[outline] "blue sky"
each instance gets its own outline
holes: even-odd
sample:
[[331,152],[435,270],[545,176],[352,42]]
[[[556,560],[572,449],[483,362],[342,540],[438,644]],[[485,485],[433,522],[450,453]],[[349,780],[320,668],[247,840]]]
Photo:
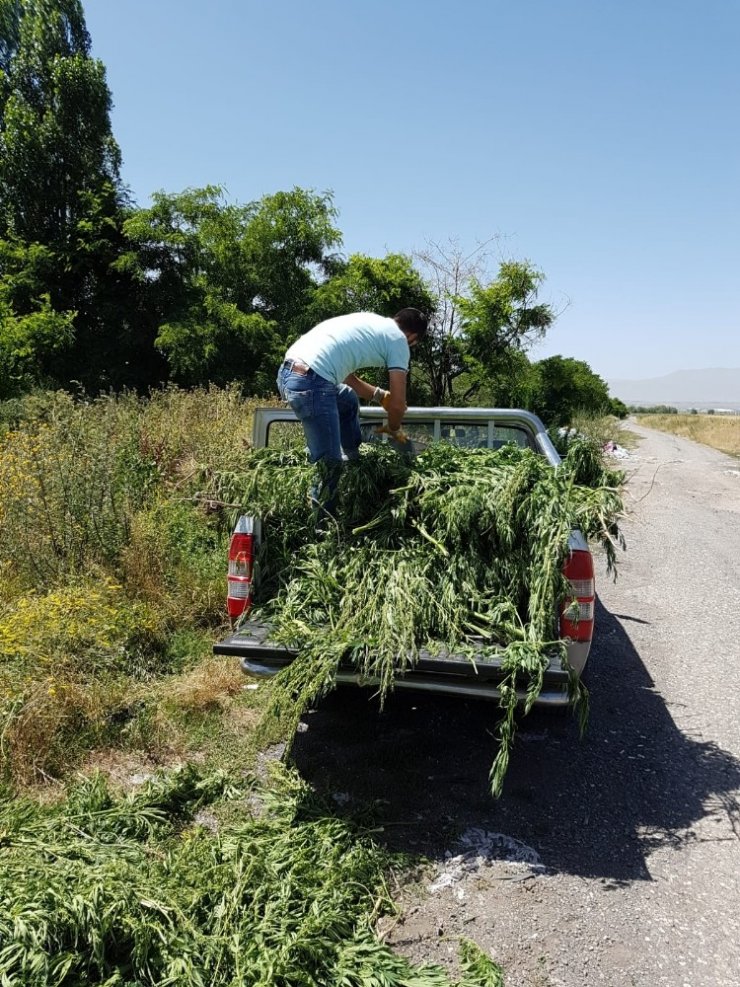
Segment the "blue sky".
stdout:
[[82,0],[95,54],[105,65],[114,103],[112,122],[124,158],[123,177],[142,207],[152,193],[220,183],[234,202],[247,202],[269,193],[298,186],[333,192],[346,253],[408,252],[453,238],[467,251],[490,239],[491,272],[501,259],[528,259],[547,276],[540,297],[562,312],[545,340],[529,353],[534,360],[558,353],[582,359],[606,379],[660,376],[681,369],[740,366],[740,4],[735,0],[437,0],[209,0]]

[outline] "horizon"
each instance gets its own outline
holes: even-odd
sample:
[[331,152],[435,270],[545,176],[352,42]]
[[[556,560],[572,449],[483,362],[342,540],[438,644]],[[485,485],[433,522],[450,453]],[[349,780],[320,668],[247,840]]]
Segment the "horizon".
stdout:
[[627,378],[610,378],[613,380],[620,380],[627,379],[637,381],[664,379],[662,378],[683,374],[693,374],[719,372],[735,372],[740,373],[740,366],[734,367],[718,367],[713,367],[681,368],[667,373],[649,377]]

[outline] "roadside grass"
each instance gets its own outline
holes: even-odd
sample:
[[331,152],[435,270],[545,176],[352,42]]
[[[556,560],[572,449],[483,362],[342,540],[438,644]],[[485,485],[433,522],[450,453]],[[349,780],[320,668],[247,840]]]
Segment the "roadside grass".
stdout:
[[624,422],[613,416],[595,416],[582,413],[577,413],[571,422],[571,428],[594,444],[597,448],[602,449],[610,442],[614,442],[626,448],[634,448],[634,435],[625,428]]
[[564,456],[573,440],[586,440],[595,450],[604,451],[613,443],[630,450],[635,448],[639,438],[629,430],[625,422],[611,415],[595,415],[579,412],[574,415],[568,428],[549,429],[549,435],[560,455]]
[[203,499],[212,471],[241,467],[249,444],[254,400],[243,398],[236,389],[205,389],[186,392],[170,388],[144,399],[128,394],[79,401],[64,393],[40,394],[0,407],[0,623],[0,773],[13,786],[57,782],[84,763],[92,751],[138,749],[154,763],[171,761],[174,752],[193,751],[202,738],[219,733],[213,722],[231,717],[243,680],[235,663],[214,662],[209,653],[214,634],[226,628],[224,559],[233,517]]
[[740,415],[726,416],[702,414],[678,414],[656,415],[637,415],[635,421],[642,426],[655,429],[691,439],[732,456],[740,457]]

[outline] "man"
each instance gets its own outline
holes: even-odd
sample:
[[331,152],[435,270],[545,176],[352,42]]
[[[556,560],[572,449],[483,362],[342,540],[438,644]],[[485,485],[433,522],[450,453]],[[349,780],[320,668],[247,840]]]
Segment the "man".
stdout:
[[[323,475],[312,488],[312,499],[316,507],[332,514],[337,483],[343,460],[358,459],[361,436],[359,422],[359,398],[378,401],[388,413],[388,420],[382,431],[403,442],[401,424],[406,408],[406,389],[410,349],[427,332],[427,319],[418,309],[406,308],[390,318],[367,312],[354,313],[325,320],[298,339],[288,350],[278,373],[277,384],[280,395],[291,407],[302,424],[311,462],[320,464]],[[389,380],[388,392],[373,386],[357,376],[356,371],[368,367],[387,367]]]

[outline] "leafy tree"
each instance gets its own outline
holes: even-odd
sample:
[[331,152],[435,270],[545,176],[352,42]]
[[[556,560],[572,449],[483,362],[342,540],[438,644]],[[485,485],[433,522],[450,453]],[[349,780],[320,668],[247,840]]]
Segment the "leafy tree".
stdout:
[[111,100],[102,63],[90,57],[90,43],[80,0],[0,0],[0,22],[4,29],[4,42],[0,49],[0,122],[0,236],[14,234],[28,242],[61,243],[74,238],[79,222],[88,217],[90,194],[97,196],[111,187],[119,187],[120,152],[112,135],[109,119]]
[[322,320],[354,311],[371,311],[383,315],[392,316],[403,307],[414,307],[427,312],[431,311],[434,301],[421,276],[414,266],[411,258],[402,254],[388,254],[382,258],[374,258],[360,253],[351,255],[347,260],[337,260],[333,263],[329,277],[315,288],[312,302],[306,311],[307,328]]
[[465,404],[474,396],[499,404],[521,403],[533,388],[528,360],[520,358],[534,340],[543,336],[556,317],[550,306],[536,303],[536,296],[544,276],[527,262],[506,261],[500,264],[497,275],[492,278],[488,272],[485,243],[466,255],[454,240],[445,246],[434,244],[417,255],[436,303],[429,338],[420,349],[419,359],[428,382],[430,401],[435,404]]
[[51,306],[48,294],[39,297],[36,311],[18,317],[6,302],[0,289],[0,400],[16,396],[47,379],[42,360],[51,357],[57,352],[70,344],[74,336],[72,313],[57,313]]
[[537,303],[536,298],[545,276],[526,261],[507,261],[501,263],[497,277],[485,285],[477,278],[472,278],[466,295],[457,300],[466,347],[467,363],[479,386],[489,378],[499,378],[503,369],[517,365],[515,354],[526,351],[533,342],[543,337],[556,316],[550,304]]
[[331,193],[320,194],[297,187],[287,192],[283,191],[267,195],[245,207],[245,229],[242,245],[248,274],[253,307],[268,319],[275,321],[280,327],[282,336],[290,337],[294,320],[300,325],[303,311],[312,301],[317,284],[334,271],[341,262],[335,251],[341,244],[342,236],[335,224],[337,214]]
[[462,373],[455,383],[455,392],[458,397],[458,403],[474,402],[482,406],[508,408],[506,407],[531,408],[538,385],[537,367],[531,363],[525,353],[513,347],[508,347],[500,351],[496,360],[491,362],[484,375],[477,366],[473,371]]
[[626,404],[618,398],[610,397],[609,412],[612,415],[620,419],[626,418],[629,414],[629,410]]
[[54,266],[54,259],[50,250],[38,244],[27,246],[18,241],[0,240],[0,398],[15,396],[36,384],[51,381],[54,376],[54,360],[60,352],[71,345],[74,339],[74,312],[58,312],[53,308],[46,286],[49,272]]
[[335,262],[330,250],[341,241],[333,222],[335,213],[330,197],[299,189],[268,196],[245,206],[228,204],[220,187],[211,186],[175,194],[156,193],[152,208],[136,211],[124,226],[133,248],[120,264],[145,287],[149,309],[157,325],[156,345],[166,357],[174,379],[183,384],[225,383],[239,378],[247,389],[257,393],[273,390],[277,363],[306,306],[310,305],[319,275]]
[[[93,386],[121,381],[119,370],[140,348],[137,321],[130,315],[131,285],[112,266],[122,251],[121,224],[126,198],[120,179],[120,153],[109,126],[111,101],[102,63],[90,57],[90,41],[80,0],[0,0],[0,238],[4,243],[1,273],[6,319],[14,320],[13,337],[42,311],[48,332],[30,334],[27,344],[37,351],[26,365],[49,371],[61,384],[75,378]],[[39,283],[39,263],[43,256],[43,284]],[[56,325],[61,329],[58,338],[49,327]],[[30,266],[25,271],[21,262],[25,256]]]
[[538,385],[532,408],[549,428],[568,425],[575,412],[584,412],[592,414],[610,414],[611,402],[607,386],[603,379],[593,372],[587,363],[573,358],[558,355],[540,361],[534,365],[538,376]]

